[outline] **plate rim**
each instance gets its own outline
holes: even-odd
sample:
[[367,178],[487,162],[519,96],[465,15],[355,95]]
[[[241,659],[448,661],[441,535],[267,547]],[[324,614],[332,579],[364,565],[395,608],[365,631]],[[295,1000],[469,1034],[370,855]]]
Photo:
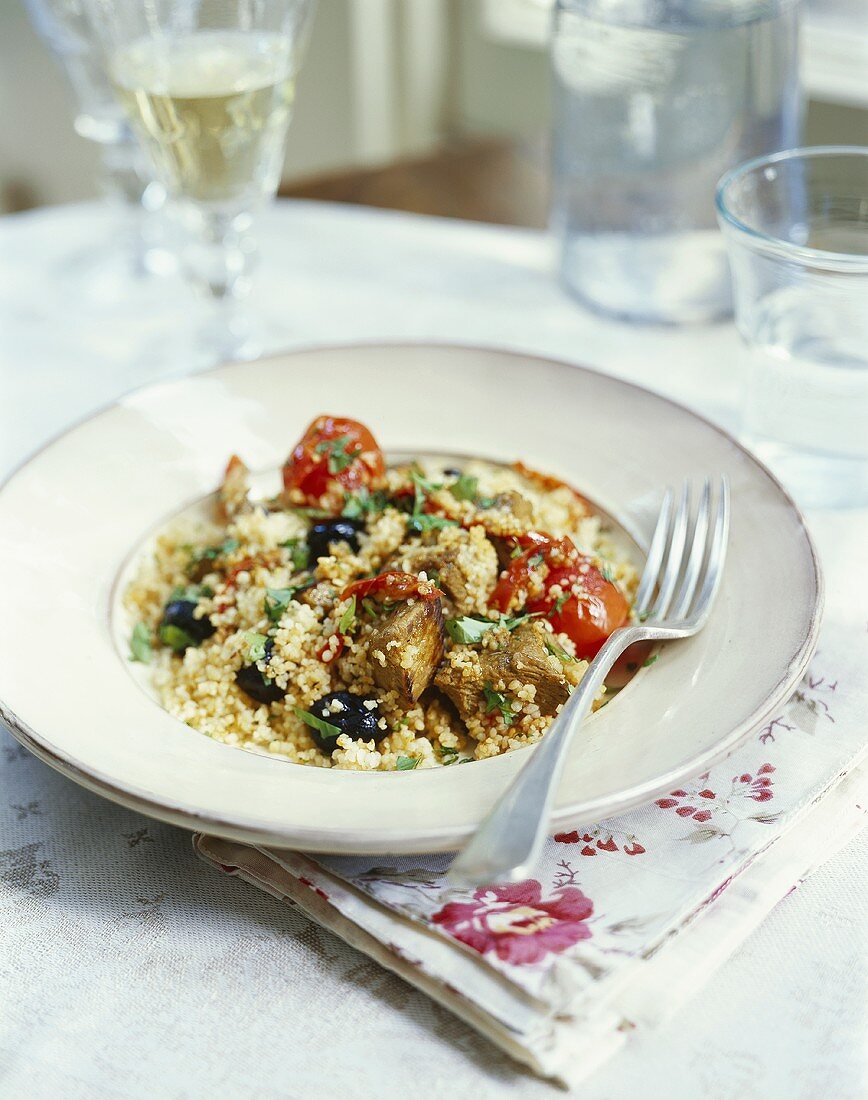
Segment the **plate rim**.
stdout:
[[[702,423],[736,449],[749,463],[767,477],[791,511],[808,547],[815,594],[805,637],[775,684],[768,690],[762,703],[711,750],[704,749],[656,779],[628,788],[615,797],[605,795],[605,807],[597,805],[603,798],[585,803],[581,809],[566,807],[551,813],[549,829],[615,815],[644,804],[726,758],[763,722],[799,683],[816,649],[825,601],[825,582],[818,551],[803,511],[773,472],[731,433],[693,408],[662,393],[581,363],[496,344],[441,340],[372,339],[330,343],[315,342],[278,351],[253,361],[232,360],[192,373],[179,372],[135,386],[67,425],[14,465],[0,482],[0,496],[20,472],[46,451],[97,418],[152,387],[214,375],[224,371],[305,354],[347,352],[357,349],[426,349],[502,355],[596,376],[603,381],[655,399]],[[384,834],[357,833],[361,842],[342,838],[338,849],[324,838],[320,826],[309,831],[293,826],[291,838],[272,824],[253,818],[226,820],[165,799],[159,801],[131,784],[121,784],[51,744],[0,699],[0,717],[18,742],[44,762],[79,785],[114,802],[169,824],[243,842],[335,854],[409,854],[452,850],[473,833],[474,827],[427,828],[422,839],[417,831],[412,842]]]

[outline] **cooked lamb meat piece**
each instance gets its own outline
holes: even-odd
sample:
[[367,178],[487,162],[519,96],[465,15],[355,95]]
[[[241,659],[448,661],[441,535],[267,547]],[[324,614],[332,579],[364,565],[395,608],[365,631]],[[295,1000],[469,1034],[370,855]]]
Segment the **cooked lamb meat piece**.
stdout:
[[369,651],[375,682],[384,689],[397,691],[403,698],[415,702],[430,683],[443,656],[443,616],[440,598],[432,600],[418,600],[403,602],[374,628],[369,639]]
[[515,489],[497,493],[492,499],[491,508],[510,512],[522,527],[531,524],[533,519],[533,505]]
[[445,661],[435,678],[435,683],[453,702],[464,720],[478,718],[483,709],[483,693],[485,685],[490,685],[494,690],[506,691],[510,682],[516,680],[523,684],[532,684],[536,690],[535,702],[543,715],[553,715],[557,709],[569,696],[570,688],[561,670],[549,656],[544,644],[545,630],[536,622],[525,622],[511,634],[504,648],[497,650],[480,650],[478,666],[454,666]]

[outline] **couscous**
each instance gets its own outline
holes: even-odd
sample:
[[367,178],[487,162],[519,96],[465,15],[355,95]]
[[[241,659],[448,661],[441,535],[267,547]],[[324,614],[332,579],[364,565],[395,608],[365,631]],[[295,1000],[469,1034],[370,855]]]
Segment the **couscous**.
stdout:
[[535,742],[542,736],[606,637],[629,619],[636,576],[632,565],[609,539],[600,517],[572,487],[517,463],[512,468],[472,459],[453,466],[431,458],[388,466],[370,430],[352,419],[322,415],[312,423],[283,466],[281,493],[273,499],[252,500],[247,467],[237,455],[231,458],[209,522],[172,524],[158,536],[124,595],[132,622],[131,657],[150,664],[154,685],[165,707],[181,721],[219,741],[304,764],[359,770],[407,770],[483,759]]

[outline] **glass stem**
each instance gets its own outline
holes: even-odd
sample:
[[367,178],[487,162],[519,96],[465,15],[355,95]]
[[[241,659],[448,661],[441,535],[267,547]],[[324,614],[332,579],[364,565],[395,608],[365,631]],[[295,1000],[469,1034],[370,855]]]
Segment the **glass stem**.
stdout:
[[256,246],[252,232],[253,218],[249,212],[227,212],[188,207],[184,211],[184,220],[190,233],[184,253],[184,265],[191,282],[210,299],[215,307],[202,335],[203,342],[208,345],[218,359],[250,358],[259,354],[261,349],[253,334],[249,315],[244,303],[250,288],[250,274],[256,260]]

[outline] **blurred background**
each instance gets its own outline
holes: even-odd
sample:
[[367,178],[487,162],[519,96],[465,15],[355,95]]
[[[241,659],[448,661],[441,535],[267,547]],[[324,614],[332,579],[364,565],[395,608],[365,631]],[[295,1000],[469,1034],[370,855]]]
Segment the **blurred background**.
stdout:
[[[281,194],[363,203],[427,213],[525,225],[545,224],[549,173],[547,139],[550,123],[550,69],[546,49],[551,0],[319,0],[307,61],[302,72],[281,187]],[[95,197],[98,149],[72,130],[73,103],[62,73],[34,31],[20,0],[0,1],[0,214]],[[810,99],[805,143],[868,143],[868,0],[810,0],[804,38],[804,75]]]

